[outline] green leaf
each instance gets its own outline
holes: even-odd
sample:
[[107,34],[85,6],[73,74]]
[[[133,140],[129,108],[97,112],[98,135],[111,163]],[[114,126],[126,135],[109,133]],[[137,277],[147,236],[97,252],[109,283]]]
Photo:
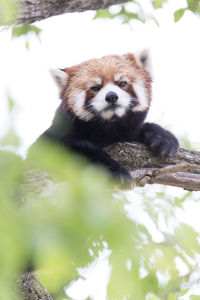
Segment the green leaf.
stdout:
[[184,289],[186,290],[181,290],[180,292],[181,296],[183,296],[188,293],[189,289]]
[[167,1],[165,0],[154,0],[152,3],[152,4],[154,8],[155,9],[162,8],[163,7],[163,3]]
[[195,13],[196,12],[198,12],[200,8],[200,5],[199,0],[187,0],[188,8],[190,10]]
[[160,25],[157,19],[153,16],[151,18],[155,23],[159,28],[160,26]]
[[173,293],[169,294],[168,298],[166,299],[169,300],[177,300],[178,299],[176,294],[175,293],[171,294]]
[[7,145],[17,146],[15,147],[19,146],[20,142],[20,140],[16,133],[13,129],[10,129],[6,134],[0,141],[0,146],[9,146]]
[[26,41],[25,46],[28,52],[30,49],[30,45],[28,41]]
[[123,4],[121,7],[121,9],[118,13],[114,14],[110,13],[109,9],[98,10],[95,15],[94,19],[101,18],[106,18],[113,19],[117,17],[121,17],[122,19],[122,23],[124,24],[129,23],[129,21],[133,19],[143,22],[145,22],[145,19],[139,16],[139,14],[131,12],[128,12],[124,6]]
[[0,0],[0,26],[3,25],[10,25],[15,22],[16,16],[16,11],[17,11],[16,7],[16,3],[14,1],[10,0]]
[[200,300],[200,295],[191,295],[190,298],[190,300]]
[[94,17],[94,19],[101,18],[105,18],[114,19],[116,16],[116,14],[111,14],[109,10],[110,9],[101,9],[97,11]]
[[[194,253],[199,253],[200,247],[197,239],[198,237],[198,233],[190,226],[186,224],[182,223],[175,229],[176,243],[178,243],[181,248],[186,252],[186,254],[192,258],[194,258],[196,254]],[[187,239],[183,238],[187,235]],[[200,300],[200,298],[198,299]]]
[[39,39],[39,36],[42,30],[36,26],[34,25],[24,24],[26,25],[14,26],[12,29],[12,36],[13,38],[22,36],[26,35],[30,33],[34,33]]
[[147,300],[160,300],[162,299],[154,294],[151,294],[147,296]]
[[177,22],[182,18],[186,10],[186,8],[181,8],[183,9],[180,9],[176,11],[175,10],[174,17],[174,21]]
[[9,94],[8,95],[8,99],[7,97],[9,111],[11,112],[15,106],[15,103]]
[[184,196],[179,198],[180,197],[175,197],[175,198],[174,202],[176,206],[180,206],[181,208],[181,206],[186,199],[189,199],[187,198],[191,196],[191,192],[187,192]]

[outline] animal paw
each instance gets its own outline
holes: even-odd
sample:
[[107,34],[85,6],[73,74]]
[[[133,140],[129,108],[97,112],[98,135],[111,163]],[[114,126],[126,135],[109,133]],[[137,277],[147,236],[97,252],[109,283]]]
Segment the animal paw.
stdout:
[[168,131],[166,131],[161,134],[156,135],[149,133],[147,137],[146,138],[146,143],[152,152],[156,155],[161,157],[162,158],[173,158],[177,153],[179,146],[179,145],[178,141],[175,136],[174,136]]
[[119,188],[122,189],[129,190],[133,188],[133,180],[131,176],[127,170],[120,166],[118,167],[112,167],[110,170],[113,176],[113,178],[117,180],[119,184]]

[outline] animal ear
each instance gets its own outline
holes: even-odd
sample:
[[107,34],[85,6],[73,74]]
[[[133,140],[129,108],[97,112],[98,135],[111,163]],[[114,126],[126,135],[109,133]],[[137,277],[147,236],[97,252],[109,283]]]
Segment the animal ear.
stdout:
[[143,50],[139,53],[136,55],[137,59],[139,62],[139,63],[144,70],[151,74],[152,74],[152,67],[151,62],[150,53],[149,49],[145,49]]
[[66,71],[66,69],[52,69],[51,68],[50,73],[52,76],[55,82],[59,89],[60,93],[62,93],[65,88],[66,88],[68,80],[68,75]]

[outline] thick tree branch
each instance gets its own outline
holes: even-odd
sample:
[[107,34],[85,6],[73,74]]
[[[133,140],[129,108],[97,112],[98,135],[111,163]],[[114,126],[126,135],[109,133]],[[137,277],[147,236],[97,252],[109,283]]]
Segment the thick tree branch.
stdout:
[[176,157],[172,159],[161,159],[153,155],[144,145],[137,143],[120,143],[114,146],[109,146],[106,150],[111,156],[112,158],[116,160],[124,166],[131,174],[136,185],[140,186],[144,186],[146,184],[154,184],[154,183],[166,185],[170,185],[179,187],[183,188],[187,190],[196,191],[200,191],[200,152],[193,151],[184,149],[180,149]]
[[[146,184],[159,184],[176,186],[187,190],[200,191],[200,152],[183,149],[181,148],[175,158],[162,159],[153,155],[143,144],[137,143],[120,143],[107,147],[105,150],[109,155],[129,171],[133,178],[133,180],[136,186],[143,186]],[[37,193],[45,196],[49,194],[49,191],[54,191],[54,183],[49,178],[48,174],[39,170],[35,169],[27,172],[26,176],[26,180],[24,184],[21,184],[20,188],[23,193],[30,195]]]
[[54,16],[66,13],[78,12],[82,12],[88,10],[96,10],[105,8],[111,5],[128,2],[125,0],[56,0],[58,1],[52,0],[13,0],[16,4],[18,9],[16,21],[17,24],[25,24],[30,23],[48,18]]

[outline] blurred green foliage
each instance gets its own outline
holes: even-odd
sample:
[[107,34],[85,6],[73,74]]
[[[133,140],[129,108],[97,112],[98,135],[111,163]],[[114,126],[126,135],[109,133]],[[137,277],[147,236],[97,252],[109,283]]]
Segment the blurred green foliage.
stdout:
[[[105,170],[98,170],[79,157],[74,156],[54,146],[47,144],[35,146],[31,153],[31,157],[26,162],[13,152],[1,148],[9,145],[16,149],[20,144],[20,140],[16,133],[14,119],[16,111],[16,104],[8,93],[8,130],[0,141],[0,242],[0,299],[16,299],[14,284],[15,280],[27,267],[30,263],[36,270],[50,293],[54,295],[54,300],[60,300],[66,297],[63,290],[66,285],[79,277],[78,268],[87,266],[99,256],[99,252],[106,248],[111,251],[108,260],[112,269],[108,287],[108,299],[160,300],[170,300],[181,299],[184,294],[189,300],[199,299],[199,295],[193,295],[192,284],[199,284],[199,278],[194,272],[199,271],[198,256],[200,250],[199,241],[199,234],[190,226],[183,223],[178,223],[176,216],[176,209],[182,209],[185,202],[192,199],[192,193],[185,192],[182,196],[170,196],[162,189],[158,192],[146,189],[137,189],[132,192],[132,202],[128,201],[125,194],[113,192],[113,184]],[[119,11],[115,14],[107,10],[98,11],[95,17],[113,18],[121,16],[125,24],[133,18],[144,22],[146,18],[139,2],[133,1],[138,9],[136,13],[129,11],[126,5],[122,5]],[[15,19],[16,8],[11,0],[0,0],[0,24],[10,25]],[[174,13],[175,21],[179,20],[187,10],[200,14],[199,1],[193,0],[187,0],[187,6]],[[17,37],[25,35],[31,32],[39,36],[41,30],[31,25],[22,25],[13,29],[13,36]],[[130,216],[130,211],[135,209],[134,204],[139,196],[142,206],[136,218]],[[143,222],[150,219],[153,227],[162,237],[162,241],[156,241],[148,222]],[[176,263],[177,257],[187,268],[187,272],[183,275]],[[161,0],[156,0],[151,2],[154,9],[162,8],[165,1]],[[162,229],[163,222],[168,230]],[[26,42],[27,50],[30,45]]]
[[13,26],[12,31],[12,37],[15,38],[13,37],[18,37],[26,35],[30,33],[31,33],[35,34],[39,39],[40,32],[41,34],[41,29],[38,27],[34,25],[25,24],[23,25]]
[[26,39],[25,43],[25,47],[27,50],[28,52],[30,49],[30,43],[29,39],[31,35],[35,35],[40,42],[40,36],[42,32],[42,31],[38,26],[26,24],[22,24],[24,25],[20,25],[12,26],[12,38],[14,38],[25,37]]
[[[102,9],[97,11],[95,15],[94,19],[101,18],[106,18],[113,19],[117,17],[120,17],[122,20],[123,24],[125,24],[131,22],[129,21],[134,19],[143,22],[145,22],[145,19],[141,6],[137,3],[140,10],[140,13],[136,13],[130,12],[127,10],[125,5],[121,5],[121,9],[116,13],[111,13],[109,9]],[[141,12],[142,10],[142,14]]]
[[[127,23],[131,21],[132,20],[137,20],[143,22],[147,20],[151,19],[156,22],[157,25],[159,25],[158,22],[154,16],[154,10],[159,9],[164,9],[164,4],[168,2],[168,0],[148,0],[148,4],[151,4],[152,8],[152,14],[146,13],[145,12],[145,6],[144,1],[141,5],[141,2],[137,0],[131,0],[124,4],[118,5],[118,11],[116,12],[110,9],[110,8],[98,10],[94,18],[108,18],[113,19],[117,17],[121,17],[122,23]],[[195,14],[200,14],[200,1],[198,0],[187,0],[187,4],[186,7],[181,8],[174,12],[174,20],[175,22],[179,21],[187,10],[190,11]]]
[[[143,22],[149,19],[154,20],[158,25],[158,23],[153,14],[153,10],[160,9],[164,9],[164,4],[168,2],[168,0],[148,0],[148,4],[152,5],[152,15],[146,14],[145,11],[145,7],[144,2],[142,3],[138,0],[129,0],[126,4],[122,4],[117,6],[118,8],[117,12],[110,11],[110,8],[105,9],[101,9],[96,12],[94,19],[99,18],[106,18],[113,19],[117,17],[121,18],[123,23],[127,23],[133,20],[137,20]],[[17,12],[17,6],[15,1],[11,0],[0,0],[0,26],[7,26],[15,23]],[[188,10],[195,14],[200,14],[200,0],[186,0],[186,7],[182,7],[174,12],[174,21],[177,22],[183,17],[184,13]],[[24,24],[13,28],[12,35],[17,36],[25,35],[33,31],[39,38],[40,29],[33,25]],[[25,47],[29,48],[28,41]]]
[[189,138],[188,134],[184,134],[180,137],[179,138],[180,144],[182,148],[184,148],[192,150],[199,151],[200,145],[199,143],[195,143],[190,141]]
[[13,24],[15,22],[16,18],[17,9],[16,2],[12,0],[0,0],[0,26],[4,25],[8,25],[6,26]]
[[165,1],[166,2],[168,1],[166,0],[153,0],[152,3],[152,4],[155,9],[162,8]]
[[[192,198],[192,193],[183,192],[180,197],[170,196],[165,190],[153,191],[153,187],[146,189],[139,188],[132,192],[131,199],[126,197],[126,193],[113,191],[113,184],[105,170],[95,168],[82,159],[48,143],[34,145],[29,153],[29,158],[24,162],[20,156],[6,150],[0,150],[0,231],[1,235],[0,250],[0,299],[15,299],[13,284],[14,279],[31,264],[38,273],[42,281],[55,300],[67,299],[63,289],[72,281],[79,278],[78,268],[87,266],[97,258],[103,249],[109,249],[108,261],[112,269],[107,291],[109,299],[160,300],[170,300],[181,299],[182,295],[190,293],[190,299],[198,299],[196,295],[192,295],[190,279],[192,277],[193,283],[198,281],[194,274],[197,269],[199,247],[199,235],[191,226],[177,221],[176,210],[183,209],[184,202]],[[183,275],[176,261],[177,257],[187,268],[187,272]],[[12,114],[15,109],[15,102],[8,97],[9,113]],[[142,204],[141,208],[137,213],[137,218],[131,215],[135,208],[135,201]],[[162,236],[161,241],[156,241],[151,227]],[[151,220],[153,227],[148,224],[147,219]],[[167,230],[162,229],[163,222]]]
[[4,135],[0,140],[0,146],[10,146],[14,148],[17,148],[20,144],[20,140],[18,136],[17,135],[15,128],[15,116],[17,108],[17,106],[9,92],[8,90],[7,93],[7,106],[8,110],[7,123],[7,130]]
[[178,10],[174,13],[174,21],[176,22],[180,20],[183,16],[185,12],[187,9],[186,8],[182,8]]

